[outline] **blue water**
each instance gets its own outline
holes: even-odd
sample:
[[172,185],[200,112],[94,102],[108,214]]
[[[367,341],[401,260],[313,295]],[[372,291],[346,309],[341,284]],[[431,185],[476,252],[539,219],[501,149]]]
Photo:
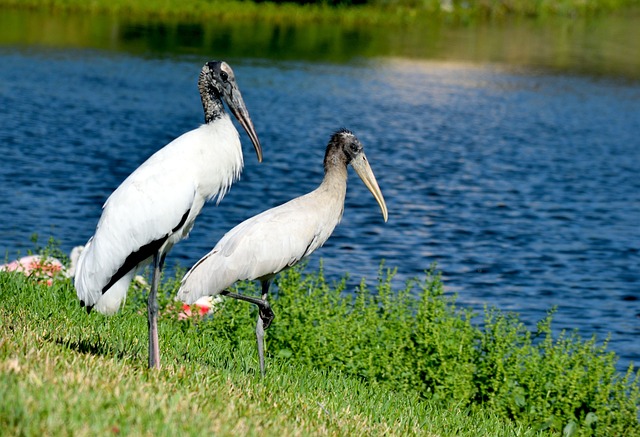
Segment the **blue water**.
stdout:
[[[331,132],[345,125],[361,138],[389,207],[389,223],[383,223],[377,204],[352,171],[343,221],[309,264],[313,269],[322,257],[327,277],[337,280],[349,271],[353,287],[364,277],[374,286],[380,262],[399,269],[394,284],[399,287],[437,262],[449,291],[457,293],[459,303],[481,310],[484,304],[519,313],[530,328],[554,305],[556,329],[578,329],[583,336],[611,337],[610,348],[621,357],[620,368],[640,360],[640,94],[639,83],[509,69],[501,66],[411,61],[392,59],[361,61],[341,65],[230,59],[264,149],[264,164],[258,164],[247,137],[242,133],[246,165],[242,178],[220,204],[206,206],[189,239],[176,246],[167,259],[168,265],[191,266],[231,227],[255,213],[312,190],[321,180],[324,149]],[[94,51],[6,49],[0,50],[0,252],[10,259],[31,249],[30,235],[57,238],[65,251],[85,242],[93,233],[103,202],[119,183],[152,153],[182,133],[196,127],[203,118],[195,81],[205,58],[195,57],[151,59]]]

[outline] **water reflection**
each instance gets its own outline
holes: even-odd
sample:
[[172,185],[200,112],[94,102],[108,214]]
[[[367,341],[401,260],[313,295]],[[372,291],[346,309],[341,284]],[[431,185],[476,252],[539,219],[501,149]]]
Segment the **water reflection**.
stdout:
[[339,26],[319,23],[302,25],[262,22],[228,22],[213,20],[198,22],[162,21],[109,16],[52,15],[30,11],[5,10],[0,17],[0,44],[21,44],[63,47],[87,47],[165,56],[195,54],[211,57],[345,62],[359,58],[392,57],[507,65],[513,68],[531,68],[606,76],[615,76],[638,79],[640,73],[640,28],[637,24],[640,13],[583,19],[550,18],[538,21],[516,20],[459,26],[445,25],[437,21],[418,23],[401,27],[369,26]]

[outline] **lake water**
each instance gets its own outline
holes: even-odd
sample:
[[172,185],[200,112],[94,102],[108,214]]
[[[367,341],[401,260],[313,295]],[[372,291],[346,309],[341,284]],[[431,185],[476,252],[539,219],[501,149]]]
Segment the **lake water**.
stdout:
[[[343,126],[352,129],[362,141],[389,207],[389,223],[383,223],[377,204],[352,171],[343,220],[331,239],[313,256],[309,268],[316,268],[321,257],[328,277],[337,280],[349,271],[351,287],[363,277],[374,286],[380,262],[399,269],[394,284],[399,287],[437,262],[449,291],[457,293],[459,303],[481,310],[484,304],[519,313],[530,327],[556,305],[555,329],[578,329],[583,336],[611,337],[610,348],[621,357],[620,369],[640,359],[640,60],[633,25],[590,46],[565,36],[565,62],[543,42],[559,29],[539,33],[531,28],[520,60],[509,37],[518,27],[439,29],[424,37],[426,47],[418,48],[417,29],[393,37],[335,31],[304,40],[261,28],[223,26],[220,35],[205,24],[178,32],[179,24],[122,23],[112,18],[45,17],[13,12],[0,17],[0,187],[0,254],[10,259],[32,248],[31,234],[58,239],[65,251],[85,242],[93,233],[103,202],[118,184],[152,153],[182,133],[198,126],[203,117],[195,81],[204,61],[223,57],[232,64],[264,149],[264,162],[258,165],[246,134],[242,134],[246,165],[242,177],[219,206],[206,206],[189,239],[176,246],[166,262],[188,267],[211,248],[224,232],[245,218],[313,189],[322,179],[322,159],[329,134]],[[572,32],[586,39],[590,25],[577,23]],[[472,33],[480,38],[466,52],[462,49]],[[482,41],[497,39],[502,31],[503,43],[484,46]],[[591,26],[597,29],[613,29],[611,23]],[[533,56],[536,47],[546,47],[546,52]],[[271,34],[273,48],[262,39]],[[175,31],[167,37],[163,26]]]

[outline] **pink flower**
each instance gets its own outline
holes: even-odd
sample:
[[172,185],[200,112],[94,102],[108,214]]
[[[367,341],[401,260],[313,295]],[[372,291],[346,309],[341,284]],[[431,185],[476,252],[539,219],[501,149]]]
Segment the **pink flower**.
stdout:
[[26,276],[35,278],[39,282],[43,282],[50,286],[52,285],[54,276],[64,272],[65,269],[63,264],[58,259],[50,257],[44,258],[38,255],[33,255],[31,256],[27,256],[0,266],[0,271],[17,272],[23,273]]
[[206,296],[199,299],[192,305],[182,304],[182,309],[178,316],[178,320],[185,320],[189,318],[196,317],[202,319],[207,315],[213,313],[215,307],[213,299],[208,296]]

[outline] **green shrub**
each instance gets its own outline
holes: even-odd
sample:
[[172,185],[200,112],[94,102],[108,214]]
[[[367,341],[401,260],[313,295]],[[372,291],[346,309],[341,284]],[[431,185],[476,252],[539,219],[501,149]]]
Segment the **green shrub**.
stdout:
[[[423,282],[410,281],[403,290],[392,290],[391,283],[394,272],[382,269],[376,289],[371,291],[363,281],[353,294],[345,291],[346,278],[333,286],[327,283],[322,272],[305,274],[300,267],[281,273],[277,280],[277,292],[270,298],[277,317],[267,333],[268,360],[290,360],[329,370],[336,370],[400,392],[417,393],[423,398],[470,409],[488,409],[518,425],[568,435],[640,435],[638,418],[640,395],[640,377],[631,366],[625,376],[616,371],[617,356],[593,338],[585,341],[575,333],[554,335],[552,331],[552,312],[530,332],[515,314],[506,314],[494,309],[485,309],[483,318],[477,322],[472,311],[456,306],[455,297],[445,295],[440,275],[430,271]],[[234,342],[253,338],[256,312],[252,306],[236,302],[225,302],[224,307],[207,325],[221,341]],[[253,284],[240,284],[240,292],[259,292]]]

